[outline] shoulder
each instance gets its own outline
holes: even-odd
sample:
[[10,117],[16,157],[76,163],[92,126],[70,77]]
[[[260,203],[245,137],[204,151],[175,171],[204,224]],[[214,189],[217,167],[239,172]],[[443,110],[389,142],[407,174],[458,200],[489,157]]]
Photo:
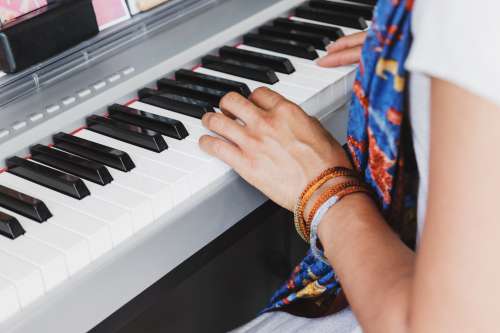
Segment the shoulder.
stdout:
[[414,5],[412,26],[413,36],[413,45],[406,65],[408,69],[451,82],[500,105],[500,97],[496,88],[500,85],[500,41],[498,31],[497,14],[500,10],[500,1],[494,0],[417,0]]

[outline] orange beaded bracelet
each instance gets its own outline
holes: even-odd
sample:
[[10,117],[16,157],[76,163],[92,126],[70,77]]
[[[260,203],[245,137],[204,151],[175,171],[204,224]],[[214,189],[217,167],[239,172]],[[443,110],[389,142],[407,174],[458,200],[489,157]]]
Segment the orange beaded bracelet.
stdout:
[[324,171],[317,177],[309,183],[299,197],[296,204],[294,211],[294,224],[298,234],[300,235],[303,240],[307,242],[309,238],[306,238],[304,224],[304,210],[308,202],[316,190],[317,190],[328,181],[335,178],[340,177],[349,177],[358,178],[357,173],[353,170],[348,168],[342,167],[333,167],[335,168],[330,168]]

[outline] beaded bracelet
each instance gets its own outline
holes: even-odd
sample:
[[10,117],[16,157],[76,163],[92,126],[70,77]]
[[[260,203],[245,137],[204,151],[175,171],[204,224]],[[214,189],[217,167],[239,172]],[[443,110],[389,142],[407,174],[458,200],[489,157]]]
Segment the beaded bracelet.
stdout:
[[314,204],[308,216],[305,220],[304,225],[304,231],[305,229],[304,235],[309,242],[310,236],[310,229],[311,223],[318,209],[330,198],[336,195],[342,191],[351,187],[359,186],[363,186],[361,181],[357,180],[350,180],[338,184],[331,187],[324,191],[318,198]]
[[339,192],[331,197],[322,204],[316,212],[311,222],[310,229],[310,241],[311,251],[314,256],[318,259],[326,263],[327,261],[324,255],[322,250],[319,249],[318,244],[318,234],[317,234],[319,225],[323,218],[330,208],[334,206],[337,203],[343,198],[348,195],[356,193],[366,193],[370,195],[372,194],[368,187],[364,185],[359,186],[355,186],[349,187]]
[[335,168],[330,168],[324,171],[317,177],[308,184],[299,197],[295,206],[294,211],[294,224],[298,234],[300,235],[303,240],[307,242],[309,239],[305,237],[303,228],[302,227],[304,218],[303,217],[305,207],[307,203],[310,199],[316,190],[320,188],[324,184],[331,179],[344,176],[349,177],[353,177],[357,178],[358,176],[354,170],[343,167],[333,167]]

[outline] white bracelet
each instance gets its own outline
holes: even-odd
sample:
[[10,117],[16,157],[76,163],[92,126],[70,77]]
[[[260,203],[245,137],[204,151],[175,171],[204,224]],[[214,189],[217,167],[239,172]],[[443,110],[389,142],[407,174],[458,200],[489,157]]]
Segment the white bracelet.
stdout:
[[329,263],[324,255],[324,252],[317,247],[318,237],[317,231],[320,223],[325,215],[332,206],[339,202],[339,196],[335,195],[322,204],[315,214],[311,223],[310,232],[310,241],[311,251],[314,256],[325,263]]

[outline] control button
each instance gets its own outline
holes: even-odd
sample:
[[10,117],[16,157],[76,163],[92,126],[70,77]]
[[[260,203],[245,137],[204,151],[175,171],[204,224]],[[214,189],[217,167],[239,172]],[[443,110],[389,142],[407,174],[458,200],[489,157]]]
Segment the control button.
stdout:
[[94,89],[97,90],[103,89],[106,85],[106,82],[104,81],[98,81],[100,82],[96,82],[93,86]]
[[39,121],[44,117],[42,113],[34,113],[36,114],[32,114],[29,118],[29,119],[31,122],[35,122]]
[[122,72],[123,74],[127,76],[128,75],[132,74],[135,70],[135,68],[133,67],[129,67],[125,68]]
[[51,114],[56,112],[60,110],[60,106],[58,105],[51,105],[46,107],[46,112],[49,114]]
[[10,133],[10,131],[6,129],[1,129],[0,132],[0,139],[2,139],[9,135]]
[[84,98],[90,95],[91,94],[91,90],[89,89],[84,89],[77,92],[77,93],[80,98]]
[[67,97],[62,100],[63,105],[67,106],[72,104],[76,102],[76,98],[72,96],[68,97]]
[[111,76],[108,79],[109,82],[112,83],[116,82],[117,81],[121,78],[121,75],[119,74],[115,74]]
[[16,131],[23,129],[27,125],[26,121],[18,121],[20,122],[15,122],[12,126],[12,128]]

